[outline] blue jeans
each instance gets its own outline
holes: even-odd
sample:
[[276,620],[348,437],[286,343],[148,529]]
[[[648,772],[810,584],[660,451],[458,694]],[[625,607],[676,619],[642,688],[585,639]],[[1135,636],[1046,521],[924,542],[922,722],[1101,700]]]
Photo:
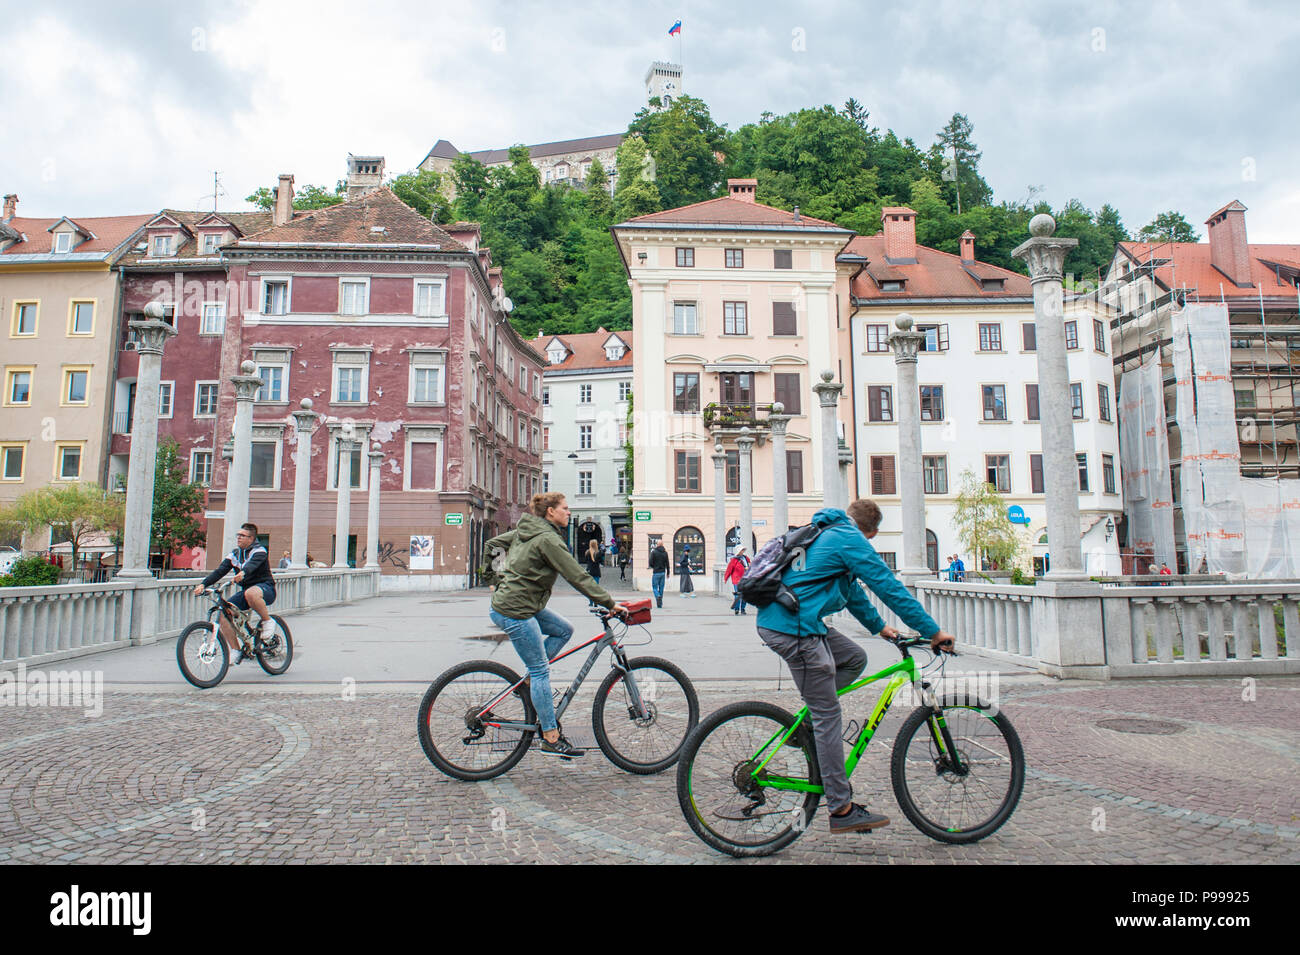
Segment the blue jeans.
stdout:
[[740,589],[738,585],[733,585],[734,597],[731,607],[732,611],[744,612],[747,606],[746,602],[742,598]]
[[549,660],[561,650],[573,634],[573,627],[564,617],[543,608],[533,617],[517,620],[491,610],[490,619],[508,634],[514,648],[526,666],[531,682],[531,698],[543,731],[555,730],[557,726],[549,674]]
[[664,591],[666,579],[666,572],[660,571],[652,573],[652,591],[657,602],[661,603]]

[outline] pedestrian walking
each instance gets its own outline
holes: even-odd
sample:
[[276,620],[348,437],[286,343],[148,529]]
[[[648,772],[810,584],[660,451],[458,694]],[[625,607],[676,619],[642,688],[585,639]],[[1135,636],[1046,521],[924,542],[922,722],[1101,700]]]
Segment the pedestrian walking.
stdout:
[[679,592],[684,596],[695,597],[693,583],[691,579],[690,550],[689,546],[683,548],[683,555],[678,567],[678,571],[680,575],[679,586]]
[[670,567],[670,560],[666,549],[660,541],[651,551],[649,565],[652,575],[651,579],[652,589],[658,609],[663,607],[663,597],[667,573]]
[[617,557],[617,561],[620,572],[620,581],[626,580],[626,572],[630,558],[629,549],[626,545],[619,548]]
[[[593,538],[589,543],[588,548],[583,560],[584,568],[593,579],[598,586],[600,582],[604,550],[604,548]],[[595,606],[595,602],[591,600],[590,605]]]
[[731,607],[734,615],[746,615],[746,604],[741,594],[739,584],[749,567],[750,563],[745,546],[739,546],[728,563],[724,575],[724,580],[733,585],[733,603]]

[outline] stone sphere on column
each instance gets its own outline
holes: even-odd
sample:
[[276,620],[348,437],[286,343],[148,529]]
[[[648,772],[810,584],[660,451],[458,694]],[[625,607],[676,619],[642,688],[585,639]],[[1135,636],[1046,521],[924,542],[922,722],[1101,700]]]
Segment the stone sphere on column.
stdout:
[[820,377],[823,382],[829,383],[833,381],[835,374],[831,369],[827,369],[820,372]]
[[896,318],[894,323],[896,328],[901,331],[907,332],[912,329],[914,322],[912,316],[907,313],[900,313]]
[[143,312],[146,318],[154,320],[161,320],[165,319],[165,308],[160,302],[152,301],[145,305]]
[[247,359],[242,362],[240,367],[242,374],[252,376],[256,374],[257,368],[256,363]]
[[1039,213],[1031,218],[1028,227],[1031,235],[1037,237],[1049,237],[1053,235],[1056,227],[1056,223],[1053,217],[1046,213]]
[[783,402],[774,402],[772,406],[771,414],[778,415],[784,414],[785,408]]
[[305,411],[310,411],[313,406],[313,402],[311,398],[305,398],[301,400],[300,405],[301,409]]
[[716,443],[714,449],[715,454],[724,454],[724,448],[721,443]]

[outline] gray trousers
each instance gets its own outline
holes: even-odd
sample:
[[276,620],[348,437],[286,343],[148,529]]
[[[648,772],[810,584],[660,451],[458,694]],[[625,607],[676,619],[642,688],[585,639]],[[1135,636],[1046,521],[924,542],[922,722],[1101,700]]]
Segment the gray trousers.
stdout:
[[842,712],[836,692],[857,679],[867,664],[867,653],[854,641],[831,627],[824,637],[812,636],[797,637],[760,627],[757,632],[765,644],[785,660],[811,716],[813,735],[828,809],[833,812],[849,804],[852,791],[847,779],[842,734]]

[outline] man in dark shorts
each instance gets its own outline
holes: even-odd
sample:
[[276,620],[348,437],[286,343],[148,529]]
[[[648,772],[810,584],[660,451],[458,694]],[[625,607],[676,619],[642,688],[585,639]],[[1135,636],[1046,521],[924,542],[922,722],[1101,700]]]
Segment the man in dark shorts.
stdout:
[[[235,547],[216,569],[194,588],[197,596],[232,570],[236,572],[233,580],[243,588],[229,601],[241,610],[254,609],[261,619],[261,636],[264,641],[271,639],[274,627],[268,608],[277,599],[266,548],[257,542],[257,526],[251,523],[244,523],[238,532]],[[237,636],[229,621],[221,616],[221,631],[231,651],[230,665],[240,664],[246,654],[239,645]]]

